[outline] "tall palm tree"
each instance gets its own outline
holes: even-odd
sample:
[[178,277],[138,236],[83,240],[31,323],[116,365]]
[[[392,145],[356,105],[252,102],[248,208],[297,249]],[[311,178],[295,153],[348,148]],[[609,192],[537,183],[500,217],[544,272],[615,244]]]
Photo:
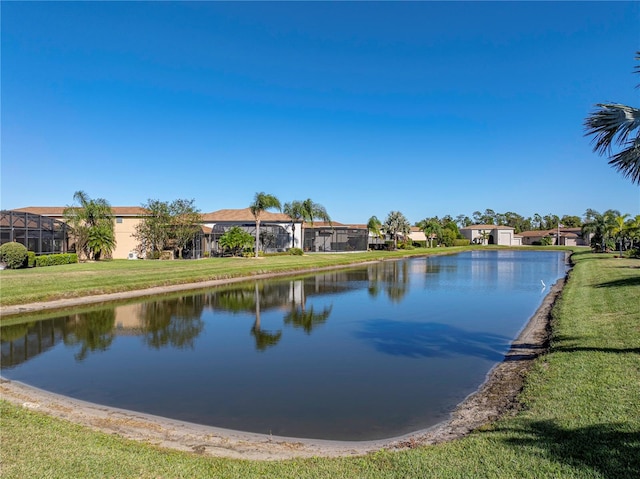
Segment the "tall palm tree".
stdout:
[[302,202],[296,200],[285,204],[283,208],[283,213],[291,218],[292,236],[292,243],[291,248],[295,247],[295,242],[294,233],[295,223],[300,222],[303,218],[303,209]]
[[[584,124],[586,131],[585,135],[593,135],[594,151],[601,155],[609,155],[609,164],[623,174],[624,177],[629,177],[633,183],[640,184],[640,109],[616,103],[599,103],[596,110],[587,117]],[[614,144],[622,148],[618,153],[612,155],[612,148]],[[640,51],[637,51],[635,59],[640,61]],[[640,73],[640,66],[636,66],[635,73]],[[637,130],[635,137],[631,136],[634,130]]]
[[114,218],[112,209],[108,202],[101,198],[93,200],[83,191],[76,191],[73,198],[80,205],[66,207],[63,212],[66,222],[72,229],[76,247],[76,252],[80,255],[86,255],[87,259],[97,259],[110,256],[115,248]]
[[263,192],[255,194],[254,200],[249,207],[251,212],[255,219],[256,225],[255,248],[255,257],[259,257],[259,238],[261,215],[265,210],[273,208],[277,209],[281,212],[281,204],[277,197]]
[[302,215],[304,220],[310,223],[313,228],[314,219],[323,221],[331,223],[331,219],[324,206],[320,204],[314,202],[308,198],[301,203],[302,209]]
[[[302,217],[304,221],[310,223],[312,229],[314,224],[314,219],[323,221],[328,222],[331,226],[331,219],[324,206],[318,203],[314,202],[309,198],[301,202],[301,209]],[[304,238],[304,230],[303,228],[302,233],[303,240]],[[303,224],[304,229],[304,223]]]

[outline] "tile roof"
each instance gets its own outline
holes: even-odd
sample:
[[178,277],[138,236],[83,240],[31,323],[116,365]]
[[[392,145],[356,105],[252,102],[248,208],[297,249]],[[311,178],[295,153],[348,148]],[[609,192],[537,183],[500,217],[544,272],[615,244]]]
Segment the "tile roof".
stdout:
[[479,224],[481,225],[472,225],[465,227],[459,229],[462,230],[514,230],[515,228],[509,226],[497,225],[490,225],[484,224],[486,225]]
[[[255,219],[249,207],[243,209],[225,209],[203,214],[202,217],[203,222],[255,222]],[[291,219],[288,215],[281,213],[273,213],[269,211],[263,211],[260,216],[261,221],[284,222],[290,223]]]
[[[44,216],[63,217],[63,211],[68,207],[64,206],[63,207],[57,206],[53,207],[47,206],[46,207],[40,206],[31,206],[27,207],[15,209],[12,211],[25,212]],[[148,211],[141,207],[133,207],[129,206],[119,207],[111,207],[111,208],[115,216],[145,216]]]

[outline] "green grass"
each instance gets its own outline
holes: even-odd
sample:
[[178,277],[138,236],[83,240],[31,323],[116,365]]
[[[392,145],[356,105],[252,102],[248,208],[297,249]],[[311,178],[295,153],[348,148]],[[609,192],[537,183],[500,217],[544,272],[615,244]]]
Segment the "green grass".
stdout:
[[439,249],[424,249],[336,254],[316,254],[300,256],[270,256],[258,259],[250,258],[215,258],[199,260],[151,261],[115,260],[37,268],[0,271],[0,306],[4,306],[98,294],[121,292],[151,287],[181,284],[246,276],[250,277],[258,274],[291,272],[385,259],[395,259],[410,255],[448,253],[458,252],[466,248],[443,248]]
[[560,300],[554,309],[553,335],[550,353],[538,359],[521,396],[523,409],[517,414],[487,425],[462,440],[400,452],[380,452],[359,458],[313,459],[267,462],[220,459],[164,450],[100,433],[0,401],[0,446],[3,478],[76,478],[241,478],[264,477],[291,478],[476,478],[640,478],[640,261],[586,253],[574,254],[576,264]]

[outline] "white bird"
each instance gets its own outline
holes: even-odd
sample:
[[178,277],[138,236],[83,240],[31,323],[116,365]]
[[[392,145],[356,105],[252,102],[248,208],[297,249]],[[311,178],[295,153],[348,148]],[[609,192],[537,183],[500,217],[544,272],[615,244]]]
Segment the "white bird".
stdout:
[[542,287],[545,288],[546,286],[543,280],[541,280]]

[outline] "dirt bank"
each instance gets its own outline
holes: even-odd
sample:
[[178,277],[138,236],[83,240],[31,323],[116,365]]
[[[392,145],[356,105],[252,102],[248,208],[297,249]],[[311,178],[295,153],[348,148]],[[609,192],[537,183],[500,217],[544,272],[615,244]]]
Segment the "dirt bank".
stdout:
[[550,332],[550,311],[564,285],[565,280],[559,280],[550,291],[537,311],[511,347],[504,361],[496,366],[488,375],[486,381],[478,391],[463,401],[451,415],[450,419],[427,430],[419,431],[402,437],[385,440],[360,442],[345,442],[288,438],[241,432],[183,422],[89,403],[54,394],[12,381],[2,380],[0,390],[1,398],[18,405],[87,426],[93,429],[164,447],[214,456],[249,459],[272,460],[300,457],[361,455],[380,449],[396,450],[410,448],[425,444],[433,444],[459,438],[504,414],[517,411],[518,405],[516,399],[523,386],[525,376],[535,358],[546,351]]

